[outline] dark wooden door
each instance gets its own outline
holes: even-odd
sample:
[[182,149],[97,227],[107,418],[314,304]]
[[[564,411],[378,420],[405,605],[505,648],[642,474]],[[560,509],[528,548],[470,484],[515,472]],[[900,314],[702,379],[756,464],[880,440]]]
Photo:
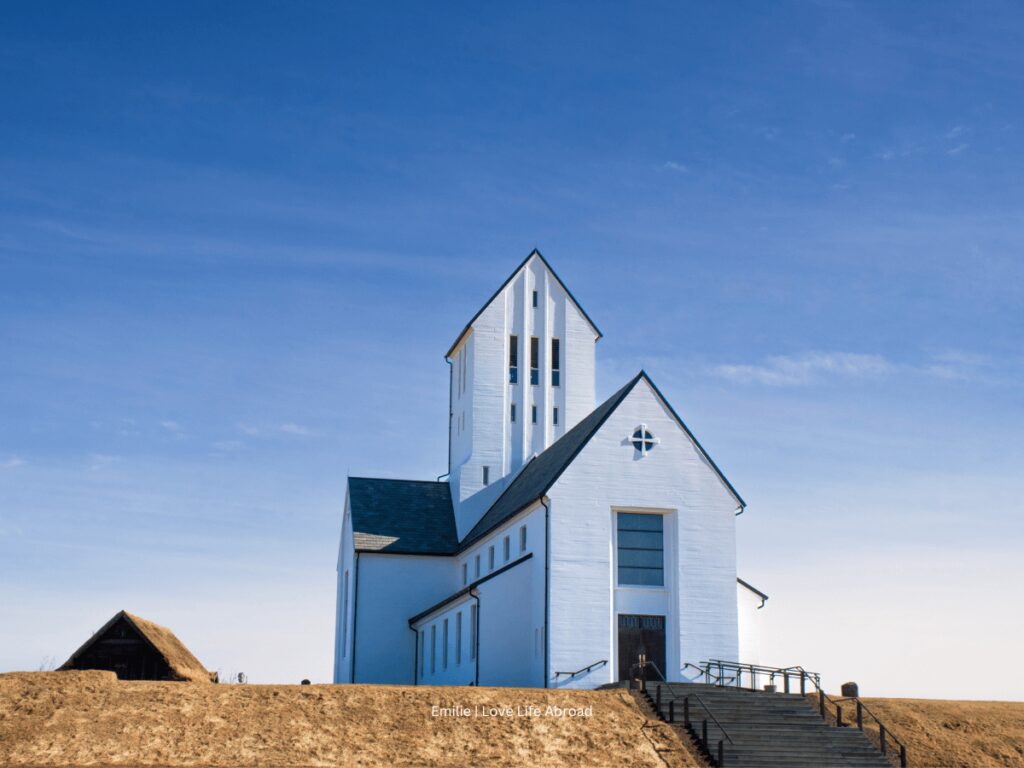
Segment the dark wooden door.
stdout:
[[641,654],[657,666],[657,671],[649,669],[647,673],[647,679],[659,679],[666,667],[665,616],[620,614],[618,620],[619,680],[628,680],[631,675],[631,668],[640,661]]

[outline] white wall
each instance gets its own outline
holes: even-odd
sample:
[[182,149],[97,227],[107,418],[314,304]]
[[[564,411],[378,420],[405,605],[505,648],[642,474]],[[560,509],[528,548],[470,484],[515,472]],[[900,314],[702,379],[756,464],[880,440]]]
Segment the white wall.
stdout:
[[762,598],[737,582],[738,629],[739,639],[739,655],[737,660],[741,662],[758,665],[762,663],[761,648],[762,602]]
[[451,594],[455,576],[453,558],[369,553],[358,554],[357,585],[358,597],[356,624],[355,675],[354,682],[413,684],[414,639],[407,620]]
[[[350,655],[353,638],[351,630],[352,625],[351,620],[353,608],[353,578],[352,565],[354,561],[354,550],[353,531],[347,489],[343,511],[342,528],[339,544],[339,552],[337,565],[336,610],[334,649],[334,674],[333,678],[335,683],[350,682],[351,672]],[[343,593],[345,571],[349,571],[348,588],[348,600]],[[347,633],[342,627],[347,622]],[[343,611],[343,606],[347,606],[347,611]]]
[[[738,654],[735,551],[735,499],[646,382],[641,380],[551,489],[551,672],[575,670],[605,658],[610,664],[568,685],[591,687],[617,678],[617,612],[632,613],[640,598],[623,596],[615,587],[612,510],[632,508],[674,514],[671,544],[665,547],[677,561],[675,577],[666,572],[667,588],[656,597],[651,591],[648,599],[672,602],[666,617],[668,677],[679,680],[682,662],[696,662],[710,657],[732,659]],[[646,423],[650,432],[662,442],[642,459],[626,439],[640,423]]]

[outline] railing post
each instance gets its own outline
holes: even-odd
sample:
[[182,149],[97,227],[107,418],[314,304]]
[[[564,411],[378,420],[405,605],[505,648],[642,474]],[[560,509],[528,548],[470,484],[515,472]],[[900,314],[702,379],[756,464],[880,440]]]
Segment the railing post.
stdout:
[[701,738],[703,746],[707,751],[708,739],[708,729],[707,720],[706,718],[702,720],[702,725]]
[[856,705],[856,710],[857,726],[859,730],[863,731],[863,709],[861,701],[858,698]]
[[743,669],[737,665],[736,674],[736,685],[738,688],[741,687],[742,673]]
[[842,707],[837,704],[836,707],[836,711],[837,727],[843,727],[842,711]]
[[722,768],[724,765],[724,751],[723,740],[720,739],[718,742],[717,755],[717,764],[718,768]]
[[824,692],[819,689],[819,709],[820,715],[824,720],[826,717],[826,711],[825,696]]
[[[684,724],[688,729],[690,726],[689,701],[688,696],[683,698]],[[670,707],[673,705],[670,701]]]
[[904,745],[900,745],[900,764],[901,768],[907,768],[907,762],[906,749]]
[[659,683],[656,687],[656,709],[660,714],[661,706],[661,689],[662,687]]
[[800,692],[802,696],[806,694],[805,686],[806,678],[806,672],[801,669],[800,676]]
[[674,699],[669,699],[668,718],[668,722],[674,722]]
[[790,685],[789,672],[785,670],[784,675],[784,692],[789,695],[790,692]]
[[886,730],[884,725],[879,724],[880,733],[881,751],[883,756],[887,754],[886,741]]

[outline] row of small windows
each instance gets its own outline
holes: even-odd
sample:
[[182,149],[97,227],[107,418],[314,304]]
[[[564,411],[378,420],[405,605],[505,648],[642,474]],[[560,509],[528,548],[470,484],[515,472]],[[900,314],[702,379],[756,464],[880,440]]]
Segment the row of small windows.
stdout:
[[[513,424],[517,421],[517,403],[510,403],[510,419]],[[555,406],[552,410],[552,422],[556,427],[559,423],[559,408]],[[538,409],[536,405],[531,405],[531,423],[536,424],[538,417]]]
[[[456,666],[461,665],[463,657],[463,611],[458,611],[455,616],[454,645],[454,662]],[[469,660],[476,659],[478,617],[476,605],[470,605],[469,632]],[[442,631],[440,662],[443,670],[449,669],[449,650],[451,646],[449,639],[449,619],[445,618],[441,623]],[[436,673],[438,662],[437,623],[433,623],[429,629],[429,657],[430,673]],[[419,668],[421,677],[426,674],[426,666],[428,657],[426,629],[419,631]]]
[[[517,335],[509,335],[509,384],[518,384],[519,354],[519,339]],[[530,337],[530,385],[539,385],[539,337]],[[552,338],[551,343],[551,380],[552,386],[560,386],[560,340]]]
[[[527,546],[527,525],[522,525],[519,529],[518,542],[519,554],[525,554]],[[511,535],[505,535],[502,541],[502,548],[503,562],[508,563],[511,558]],[[489,545],[487,552],[487,565],[488,571],[493,571],[495,567],[495,545]],[[481,555],[477,553],[474,557],[474,580],[481,578]],[[465,587],[469,582],[469,561],[462,562],[462,582]]]

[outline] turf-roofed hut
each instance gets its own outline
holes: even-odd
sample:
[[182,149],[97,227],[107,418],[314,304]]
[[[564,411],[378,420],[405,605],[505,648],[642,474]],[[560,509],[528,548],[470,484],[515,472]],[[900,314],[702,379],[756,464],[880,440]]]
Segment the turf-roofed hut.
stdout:
[[78,649],[59,669],[64,670],[106,670],[115,672],[120,680],[157,680],[203,682],[217,682],[216,673],[209,672],[178,638],[169,629],[122,610],[116,614]]

